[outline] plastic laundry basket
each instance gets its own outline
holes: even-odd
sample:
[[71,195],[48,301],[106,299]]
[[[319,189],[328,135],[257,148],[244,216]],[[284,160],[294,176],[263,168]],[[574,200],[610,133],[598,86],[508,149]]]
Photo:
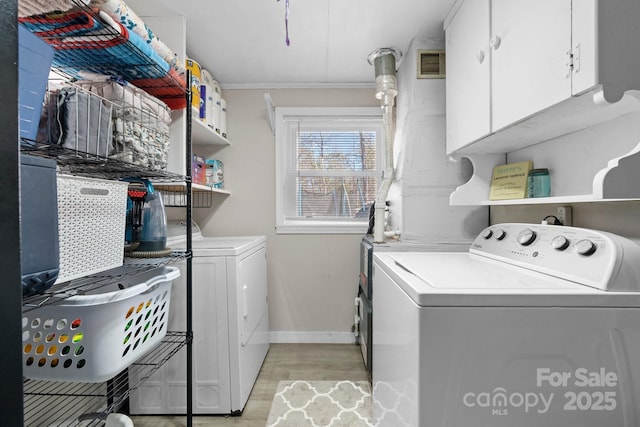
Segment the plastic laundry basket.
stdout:
[[177,267],[160,267],[141,274],[129,276],[115,284],[99,288],[84,295],[78,295],[25,313],[22,319],[23,376],[34,379],[66,381],[101,382],[113,377],[155,347],[166,335],[172,281],[181,275]]

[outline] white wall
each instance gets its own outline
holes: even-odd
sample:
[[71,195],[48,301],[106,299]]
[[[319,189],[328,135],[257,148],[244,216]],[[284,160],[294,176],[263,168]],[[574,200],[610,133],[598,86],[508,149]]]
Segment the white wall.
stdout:
[[[548,167],[551,177],[552,197],[556,191],[560,194],[590,194],[593,190],[593,176],[601,169],[607,166],[609,160],[633,151],[640,140],[640,113],[632,113],[615,120],[587,128],[552,140],[510,153],[507,158],[509,162],[533,160],[535,167]],[[573,226],[603,230],[629,237],[640,238],[640,223],[638,219],[640,201],[620,201],[614,202],[580,203],[564,204],[573,208]],[[496,206],[491,207],[491,223],[515,222],[539,223],[546,215],[555,215],[558,204],[550,205]],[[627,185],[634,186],[639,184],[631,182]]]
[[448,195],[471,177],[472,167],[468,161],[458,162],[449,161],[445,148],[445,79],[417,79],[417,49],[442,49],[443,40],[413,40],[398,68],[398,88],[396,124],[397,129],[394,147],[396,163],[396,180],[390,193],[392,229],[400,228],[402,234],[400,240],[408,242],[467,244],[488,224],[488,211],[486,207],[450,207]]
[[[620,202],[575,203],[567,205],[572,207],[573,226],[577,227],[597,229],[640,240],[640,222],[637,217],[640,212],[640,201],[625,201]],[[539,223],[546,215],[555,215],[557,204],[549,205],[496,206],[491,208],[491,224],[508,222],[527,223]]]
[[[268,122],[263,90],[222,90],[228,109],[228,134],[232,145],[217,152],[193,149],[208,158],[218,158],[224,162],[225,189],[231,192],[230,196],[216,198],[212,209],[194,209],[194,218],[201,226],[205,235],[223,236],[228,235],[266,235],[268,248],[268,271],[270,306],[270,324],[273,341],[350,342],[354,340],[351,330],[354,320],[354,299],[357,293],[359,266],[359,243],[362,235],[276,235],[275,227],[275,142]],[[373,88],[365,89],[289,89],[269,90],[276,106],[379,106]]]

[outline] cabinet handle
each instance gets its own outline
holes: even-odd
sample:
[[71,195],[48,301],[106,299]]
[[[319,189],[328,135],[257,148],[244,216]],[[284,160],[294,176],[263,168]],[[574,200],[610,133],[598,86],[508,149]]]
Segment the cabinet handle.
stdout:
[[476,56],[477,59],[480,64],[482,64],[484,62],[485,56],[485,52],[481,50],[480,50]]
[[490,46],[495,50],[496,50],[500,47],[501,43],[501,39],[499,36],[495,36],[490,39]]

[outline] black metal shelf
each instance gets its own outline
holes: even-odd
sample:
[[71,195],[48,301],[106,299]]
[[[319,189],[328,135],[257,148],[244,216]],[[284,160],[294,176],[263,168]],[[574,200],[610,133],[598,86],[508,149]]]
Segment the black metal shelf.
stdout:
[[119,179],[127,177],[144,178],[166,182],[185,182],[185,176],[161,170],[146,170],[138,165],[75,150],[65,148],[58,145],[34,141],[22,138],[21,143],[21,152],[27,154],[56,160],[61,172],[79,176],[107,179]]
[[[143,358],[106,383],[92,383],[44,381],[25,379],[23,383],[24,426],[54,425],[63,426],[87,426],[102,425],[108,414],[118,410],[127,400],[131,391],[135,389],[184,346],[187,352],[187,426],[192,427],[192,316],[191,293],[192,280],[191,231],[192,195],[190,167],[191,161],[191,108],[187,108],[186,153],[186,176],[159,170],[152,170],[117,160],[71,150],[49,143],[21,140],[20,153],[55,159],[60,172],[73,175],[114,180],[126,177],[148,178],[153,181],[185,183],[187,227],[187,251],[174,251],[169,258],[157,259],[127,259],[122,267],[56,285],[41,295],[23,298],[23,312],[116,283],[126,275],[137,274],[162,265],[185,260],[187,289],[186,314],[187,332],[168,332],[161,344],[154,348]],[[52,67],[68,77],[75,77],[79,70],[116,75],[166,102],[176,102],[173,108],[180,108],[176,100],[183,101],[185,106],[191,106],[190,73],[183,77],[172,70],[163,75],[166,70],[157,67],[133,41],[119,38],[116,44],[126,49],[127,53],[112,58],[102,47],[119,36],[118,30],[100,19],[97,13],[79,0],[71,0],[78,9],[96,22],[98,27],[84,34],[74,33],[69,41],[54,35],[42,38],[55,47],[66,46],[56,50]],[[130,384],[128,373],[135,369],[137,384]],[[66,49],[72,45],[63,43],[82,40],[77,49]],[[100,52],[106,55],[100,58]]]
[[[54,15],[57,24],[52,26],[46,14],[18,19],[19,22],[53,47],[55,51],[52,68],[71,78],[77,78],[80,72],[89,72],[117,76],[132,83],[151,94],[166,101],[173,99],[184,100],[187,89],[186,80],[168,63],[150,50],[148,41],[129,31],[117,22],[110,23],[104,20],[98,12],[80,0],[71,0],[74,9],[61,13],[50,12]],[[66,26],[62,24],[66,18]]]
[[[110,413],[118,411],[128,398],[131,391],[135,389],[147,379],[192,339],[187,332],[177,332],[169,331],[161,343],[138,361],[134,363],[126,370],[109,381],[100,383],[91,383],[48,381],[25,379],[23,383],[24,409],[24,426],[56,425],[61,426],[80,426],[84,427],[102,425],[106,417]],[[139,380],[134,384],[129,383],[130,376],[126,373],[135,370],[135,377]]]
[[40,294],[23,298],[23,313],[31,311],[47,305],[56,303],[62,301],[67,298],[77,295],[82,295],[100,288],[110,286],[118,283],[125,277],[142,273],[151,270],[160,266],[172,264],[190,257],[190,252],[184,251],[172,251],[169,256],[158,258],[126,258],[123,266],[115,268],[66,282],[57,284]]

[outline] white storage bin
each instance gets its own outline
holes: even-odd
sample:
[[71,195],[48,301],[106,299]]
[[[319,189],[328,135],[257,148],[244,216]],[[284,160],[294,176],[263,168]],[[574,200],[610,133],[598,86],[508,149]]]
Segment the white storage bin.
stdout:
[[123,182],[64,175],[58,175],[57,180],[58,204],[60,271],[56,284],[123,265],[124,241],[128,182]]
[[117,283],[98,288],[85,294],[70,297],[59,302],[26,312],[22,319],[22,334],[23,372],[26,377],[34,379],[66,381],[101,382],[111,378],[137,360],[158,344],[166,336],[172,281],[181,275],[177,267],[161,267],[139,274],[126,277]]

